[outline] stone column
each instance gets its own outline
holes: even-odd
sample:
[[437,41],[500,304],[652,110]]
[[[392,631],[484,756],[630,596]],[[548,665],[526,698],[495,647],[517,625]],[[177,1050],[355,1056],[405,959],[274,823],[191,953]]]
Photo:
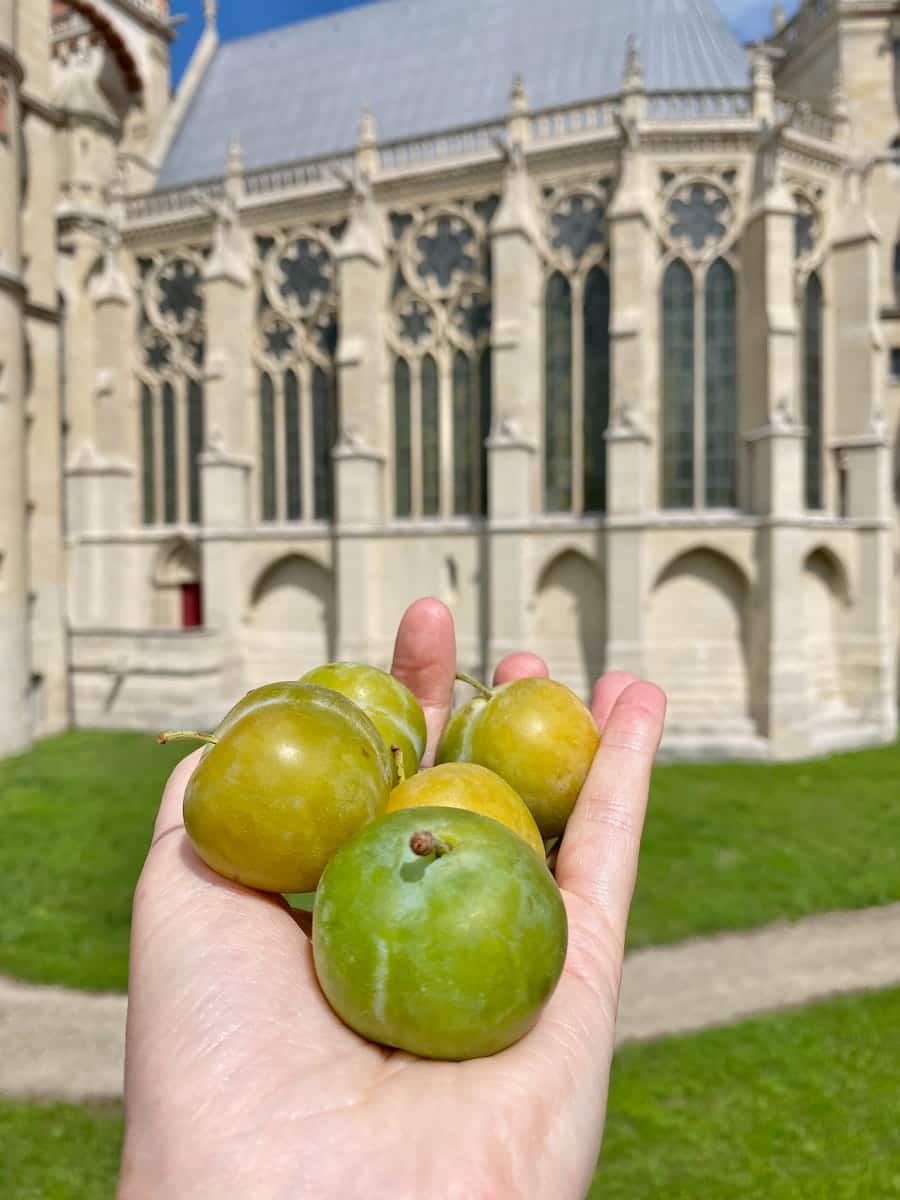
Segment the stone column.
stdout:
[[852,636],[844,652],[850,706],[859,707],[862,720],[873,725],[886,742],[896,736],[897,712],[895,680],[897,637],[893,597],[891,452],[884,414],[884,348],[879,317],[881,237],[869,211],[865,174],[850,173],[846,181],[840,221],[833,243],[833,329],[836,346],[835,369],[834,442],[844,474],[844,516],[861,522],[859,533],[859,583],[854,600]]
[[619,182],[608,213],[611,271],[611,374],[610,423],[607,433],[608,524],[606,538],[607,667],[644,673],[645,615],[648,601],[643,566],[645,530],[642,519],[657,508],[657,474],[654,456],[657,440],[651,432],[659,425],[658,401],[659,385],[655,356],[647,351],[656,341],[658,297],[653,270],[655,243],[649,215],[654,198],[641,145],[641,126],[646,116],[646,93],[636,44],[631,40],[627,52],[621,108],[618,117],[622,145]]
[[804,502],[804,450],[806,431],[800,419],[794,260],[795,205],[782,180],[778,161],[781,127],[763,126],[760,136],[753,198],[744,238],[739,371],[743,384],[740,426],[749,462],[746,502],[763,520],[758,533],[759,592],[751,606],[750,653],[751,715],[777,758],[805,753],[808,722],[804,617],[800,597]]
[[506,147],[507,163],[501,201],[490,228],[492,260],[492,429],[487,443],[488,455],[490,533],[484,584],[488,590],[486,645],[493,664],[508,653],[528,647],[531,634],[527,617],[531,589],[528,529],[542,506],[538,449],[542,441],[539,417],[543,409],[543,276],[540,222],[526,160],[529,129],[528,102],[522,82],[516,78],[511,95]]
[[28,620],[27,497],[25,425],[24,332],[24,289],[21,277],[21,237],[19,207],[22,163],[20,158],[21,106],[19,91],[23,73],[14,45],[15,6],[8,3],[0,8],[0,463],[0,657],[0,757],[26,749],[32,735],[29,703],[30,665]]
[[241,570],[241,551],[235,533],[249,525],[252,509],[250,491],[253,464],[252,421],[248,417],[256,400],[246,394],[250,371],[250,342],[253,326],[253,301],[247,239],[240,226],[239,207],[243,192],[240,146],[232,142],[228,157],[225,200],[214,208],[213,250],[204,270],[204,317],[206,329],[206,349],[204,381],[204,449],[200,457],[203,535],[202,552],[204,624],[221,636],[223,651],[223,704],[229,704],[244,690],[241,627],[247,583]]
[[366,661],[379,656],[381,597],[376,567],[380,550],[376,535],[384,523],[387,487],[385,468],[389,439],[390,387],[384,341],[383,316],[388,294],[388,281],[384,219],[372,189],[378,168],[375,122],[370,112],[362,114],[349,222],[337,252],[340,302],[337,360],[340,401],[340,428],[333,456],[335,488],[334,584],[336,595],[336,656],[347,661]]

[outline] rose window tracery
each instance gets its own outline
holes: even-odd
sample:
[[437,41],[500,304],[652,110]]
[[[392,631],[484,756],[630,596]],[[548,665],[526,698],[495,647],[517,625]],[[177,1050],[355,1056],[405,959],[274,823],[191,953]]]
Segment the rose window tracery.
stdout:
[[701,252],[725,239],[731,213],[731,204],[726,195],[712,184],[700,181],[695,181],[685,185],[670,198],[667,215],[670,235],[673,241],[685,243],[696,252]]

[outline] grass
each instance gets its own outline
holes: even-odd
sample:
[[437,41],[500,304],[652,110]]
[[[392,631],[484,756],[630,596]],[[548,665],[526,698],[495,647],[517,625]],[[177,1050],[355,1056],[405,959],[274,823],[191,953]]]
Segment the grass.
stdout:
[[74,732],[44,741],[26,755],[0,762],[0,806],[4,831],[0,841],[0,971],[23,978],[92,989],[124,990],[127,985],[127,954],[132,894],[150,839],[161,790],[173,763],[192,749],[188,746],[159,747],[151,736],[123,733]]
[[844,998],[801,1011],[754,1019],[736,1027],[621,1050],[614,1064],[607,1132],[591,1200],[695,1200],[699,1197],[729,1200],[878,1200],[900,1194],[900,1125],[897,1121],[900,1051],[896,1032],[900,1018],[900,990],[862,997]]
[[80,1107],[61,1104],[45,1105],[0,1101],[0,1195],[6,1200],[112,1200],[117,1182],[123,1123],[121,1105],[109,1103]]
[[[896,746],[795,765],[664,766],[656,769],[630,933],[632,947],[676,940],[706,932],[750,927],[830,909],[852,909],[900,899],[900,747]],[[158,747],[149,735],[78,732],[45,741],[25,756],[0,762],[3,836],[0,840],[0,971],[29,979],[94,989],[125,989],[127,978],[127,945],[132,891],[147,847],[160,791],[170,767],[191,747]]]
[[[900,991],[836,1000],[806,1010],[758,1018],[731,1028],[621,1050],[615,1060],[605,1142],[591,1200],[759,1200],[876,1200],[900,1194],[900,1129],[896,1117],[900,1069]],[[109,1200],[114,1192],[121,1141],[121,1118],[118,1106],[69,1107],[0,1102],[0,1194],[6,1200]]]

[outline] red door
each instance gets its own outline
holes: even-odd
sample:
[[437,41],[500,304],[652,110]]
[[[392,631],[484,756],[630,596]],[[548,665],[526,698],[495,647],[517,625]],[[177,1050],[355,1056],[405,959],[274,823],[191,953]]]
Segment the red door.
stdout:
[[202,592],[200,583],[187,583],[181,585],[182,609],[182,627],[186,629],[199,627],[203,625]]

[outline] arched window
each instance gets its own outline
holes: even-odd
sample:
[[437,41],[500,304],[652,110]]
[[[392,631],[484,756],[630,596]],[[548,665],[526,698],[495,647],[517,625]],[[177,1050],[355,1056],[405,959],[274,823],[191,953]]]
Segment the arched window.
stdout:
[[411,387],[410,368],[405,359],[397,358],[394,367],[394,454],[395,476],[395,513],[397,517],[409,517],[412,511]]
[[317,366],[313,372],[312,385],[314,461],[314,513],[317,519],[325,519],[331,516],[333,508],[332,450],[336,434],[336,424],[331,389],[324,370]]
[[149,385],[145,383],[141,385],[141,431],[142,453],[142,515],[144,524],[154,524],[156,517],[156,472],[155,453],[156,439],[154,429],[154,407],[153,394]]
[[571,510],[572,500],[572,314],[571,287],[565,276],[558,272],[549,277],[545,295],[545,403],[544,426],[544,489],[546,510],[552,512]]
[[821,509],[823,504],[822,485],[822,319],[823,297],[821,283],[817,274],[813,273],[807,281],[804,300],[803,323],[803,364],[804,414],[807,433],[805,456],[805,497],[807,509]]
[[737,421],[737,329],[736,282],[733,269],[724,259],[717,259],[708,272],[705,287],[705,500],[707,507],[735,507],[737,500],[736,477]]
[[164,503],[164,521],[168,524],[177,523],[179,514],[178,457],[178,439],[176,423],[176,409],[174,388],[168,381],[163,384],[162,400]]
[[286,486],[286,518],[291,521],[300,519],[302,515],[302,447],[299,385],[296,372],[290,368],[283,376],[284,398],[284,474]]
[[424,516],[437,516],[440,511],[440,439],[438,373],[434,358],[428,354],[422,361],[421,376],[421,450],[422,472],[422,511]]
[[139,300],[138,336],[141,356],[138,371],[140,393],[139,412],[141,455],[141,516],[144,524],[199,524],[202,520],[200,457],[204,442],[203,366],[205,354],[204,302],[202,286],[202,260],[191,250],[175,255],[138,258]]
[[605,434],[609,421],[610,387],[610,285],[608,273],[596,266],[589,273],[585,284],[583,304],[584,368],[584,385],[583,506],[586,513],[602,513],[606,511],[606,449]]
[[277,515],[276,444],[274,390],[272,379],[268,373],[262,373],[260,379],[260,450],[261,472],[261,511],[263,520],[268,521],[275,520]]
[[663,474],[662,503],[665,508],[693,507],[694,502],[694,410],[695,362],[694,339],[695,324],[693,276],[684,261],[676,260],[666,269],[662,293],[662,330]]

